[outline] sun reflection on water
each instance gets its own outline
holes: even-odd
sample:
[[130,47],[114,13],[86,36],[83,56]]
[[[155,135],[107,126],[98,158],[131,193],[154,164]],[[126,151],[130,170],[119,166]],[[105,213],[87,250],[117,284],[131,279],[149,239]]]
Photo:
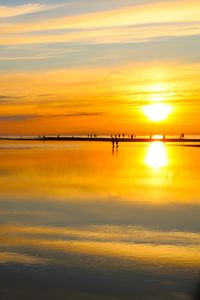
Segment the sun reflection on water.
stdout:
[[146,164],[150,167],[156,169],[167,166],[168,162],[168,160],[165,145],[164,147],[164,143],[160,142],[152,142],[150,146],[145,160]]

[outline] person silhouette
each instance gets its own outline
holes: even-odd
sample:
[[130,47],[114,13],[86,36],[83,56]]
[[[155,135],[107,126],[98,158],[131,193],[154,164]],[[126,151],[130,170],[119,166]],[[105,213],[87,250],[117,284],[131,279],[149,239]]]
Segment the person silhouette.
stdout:
[[114,145],[115,141],[114,138],[112,138],[112,146],[114,149]]

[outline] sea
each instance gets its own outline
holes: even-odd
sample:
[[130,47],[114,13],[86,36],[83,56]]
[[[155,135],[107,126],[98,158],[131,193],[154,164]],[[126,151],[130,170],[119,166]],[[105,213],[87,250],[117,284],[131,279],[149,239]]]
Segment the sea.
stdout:
[[200,144],[151,142],[143,143],[119,143],[119,147],[103,142],[28,141],[0,140],[0,300],[7,300],[54,300],[133,300],[182,300],[197,299],[200,283]]

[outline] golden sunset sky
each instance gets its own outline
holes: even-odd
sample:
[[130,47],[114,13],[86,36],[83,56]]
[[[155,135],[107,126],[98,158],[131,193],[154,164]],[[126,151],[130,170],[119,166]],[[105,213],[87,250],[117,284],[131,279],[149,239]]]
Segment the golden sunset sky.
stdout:
[[200,134],[200,128],[200,17],[200,0],[67,0],[63,1],[43,0],[34,1],[0,0],[0,135],[65,134],[85,134],[89,133],[104,134],[119,132],[142,134],[156,133],[175,134],[182,132],[186,134]]

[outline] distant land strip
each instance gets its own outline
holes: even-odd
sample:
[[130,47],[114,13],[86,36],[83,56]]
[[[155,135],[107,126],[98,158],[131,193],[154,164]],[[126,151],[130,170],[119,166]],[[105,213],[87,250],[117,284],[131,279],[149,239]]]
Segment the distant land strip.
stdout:
[[0,137],[1,140],[22,141],[77,141],[104,142],[116,143],[133,142],[157,142],[155,141],[165,142],[176,143],[174,142],[189,143],[200,143],[200,139],[198,138],[169,138],[161,137],[157,138],[151,137],[142,138],[138,137],[139,138],[133,137],[134,138],[124,137],[102,137],[98,136],[92,137],[88,137],[68,136],[47,136],[29,137],[24,136],[20,137]]

